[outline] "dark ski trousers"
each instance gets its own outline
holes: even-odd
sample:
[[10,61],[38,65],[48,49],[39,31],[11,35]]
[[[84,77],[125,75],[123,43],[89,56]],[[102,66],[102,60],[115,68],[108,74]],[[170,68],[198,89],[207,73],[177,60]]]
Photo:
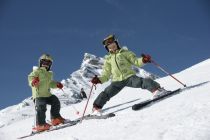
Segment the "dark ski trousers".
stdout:
[[81,93],[82,98],[87,98],[86,94],[84,91],[82,92]]
[[50,116],[51,114],[51,119],[59,117],[61,117],[60,112],[59,114],[60,110],[60,102],[58,98],[54,95],[53,95],[49,97],[39,97],[35,99],[35,103],[36,115],[36,125],[41,125],[46,123],[45,118],[46,120],[46,113],[45,115],[47,108],[47,104],[51,105]]
[[99,95],[95,100],[93,104],[93,106],[97,107],[98,108],[103,108],[103,107],[106,103],[108,101],[114,96],[122,90],[125,86],[129,87],[138,88],[146,89],[150,91],[151,92],[160,87],[159,83],[158,83],[151,79],[147,78],[142,78],[135,75],[132,76],[125,80],[121,81],[112,82],[104,91],[99,94]]

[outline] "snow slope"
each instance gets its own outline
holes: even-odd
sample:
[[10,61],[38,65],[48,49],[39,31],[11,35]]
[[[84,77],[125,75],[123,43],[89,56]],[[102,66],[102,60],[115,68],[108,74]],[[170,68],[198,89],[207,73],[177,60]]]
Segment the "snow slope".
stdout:
[[[188,87],[181,93],[166,99],[142,110],[138,111],[132,111],[131,108],[132,105],[151,97],[151,93],[145,90],[126,87],[117,95],[110,100],[103,108],[104,113],[114,112],[116,116],[112,118],[104,120],[86,120],[81,123],[71,127],[51,132],[48,132],[25,139],[28,140],[37,140],[41,139],[48,140],[122,140],[138,140],[142,139],[147,140],[209,140],[210,138],[210,83],[210,75],[209,71],[210,63],[210,58],[200,63],[178,73],[174,74],[176,78],[185,83]],[[26,119],[13,121],[10,125],[2,126],[0,129],[0,140],[13,140],[20,136],[30,133],[34,121],[34,117],[27,117]],[[182,87],[181,85],[168,76],[157,80],[161,85],[167,89],[173,90]],[[61,110],[61,114],[66,118],[75,119],[79,117],[75,112],[71,104],[63,107]],[[87,114],[91,112],[92,103],[99,93],[108,83],[103,84],[105,85],[98,85],[97,89],[91,97],[87,112]],[[85,100],[74,105],[75,108],[80,111],[80,116],[82,113],[86,102]],[[47,119],[49,119],[49,109],[48,107],[47,115]],[[14,109],[12,106],[10,109]]]

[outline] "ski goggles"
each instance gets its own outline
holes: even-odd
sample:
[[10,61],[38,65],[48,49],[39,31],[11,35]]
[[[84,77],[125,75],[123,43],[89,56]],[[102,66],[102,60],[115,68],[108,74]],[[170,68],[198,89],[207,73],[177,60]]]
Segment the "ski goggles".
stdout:
[[51,66],[52,65],[52,61],[45,59],[41,59],[40,63],[43,65]]
[[116,41],[114,36],[110,36],[110,37],[104,40],[103,43],[104,46],[107,46],[115,42]]

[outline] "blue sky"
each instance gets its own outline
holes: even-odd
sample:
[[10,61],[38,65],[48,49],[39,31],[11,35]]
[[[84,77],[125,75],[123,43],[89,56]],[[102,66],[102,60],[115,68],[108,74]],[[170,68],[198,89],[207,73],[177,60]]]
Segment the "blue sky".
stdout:
[[[154,60],[171,73],[175,73],[187,68],[210,57],[210,12],[209,8],[210,4],[209,0],[113,0],[21,0],[0,0],[0,40],[1,52],[0,59],[1,69],[0,67],[1,78],[0,82],[1,90],[0,109],[18,103],[27,97],[31,96],[31,90],[28,85],[27,80],[27,75],[32,71],[32,66],[37,65],[39,56],[43,53],[48,53],[52,55],[54,59],[52,70],[54,71],[54,79],[60,81],[67,78],[73,72],[79,69],[85,52],[102,57],[107,53],[101,43],[104,37],[112,33],[116,34],[121,45],[125,45],[139,56],[143,53],[150,54]],[[144,69],[162,76],[166,75],[149,63]]]

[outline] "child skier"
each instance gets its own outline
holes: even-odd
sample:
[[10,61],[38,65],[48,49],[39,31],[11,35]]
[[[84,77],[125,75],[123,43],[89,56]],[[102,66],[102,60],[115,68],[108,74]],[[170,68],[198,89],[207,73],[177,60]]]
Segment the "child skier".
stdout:
[[50,71],[53,60],[51,56],[47,54],[43,54],[39,59],[39,67],[31,72],[28,76],[28,79],[29,85],[32,89],[32,95],[35,103],[36,117],[36,124],[35,128],[32,128],[36,131],[44,131],[50,129],[51,125],[47,123],[46,123],[45,119],[46,117],[45,113],[47,109],[46,106],[47,104],[51,105],[51,109],[50,113],[51,117],[51,124],[54,125],[58,125],[62,123],[64,123],[65,119],[60,115],[60,102],[58,98],[54,95],[51,94],[50,89],[51,88],[57,88],[62,89],[63,85],[59,82],[53,81],[53,73],[54,72]]
[[103,83],[107,81],[111,78],[112,78],[112,82],[111,83],[105,90],[101,92],[95,100],[93,104],[92,114],[95,115],[101,115],[101,110],[106,103],[108,101],[114,96],[118,93],[126,86],[130,87],[146,89],[153,93],[153,98],[154,98],[168,92],[165,89],[160,87],[160,84],[151,79],[147,78],[145,78],[137,77],[135,71],[131,69],[131,66],[134,65],[140,67],[147,63],[151,63],[151,56],[149,55],[145,55],[141,58],[137,58],[135,54],[127,49],[128,48],[120,48],[120,46],[117,39],[116,39],[114,35],[110,35],[102,41],[105,48],[109,53],[109,54],[105,56],[105,60],[103,68],[102,75],[98,77],[96,76],[90,81],[94,84]]

